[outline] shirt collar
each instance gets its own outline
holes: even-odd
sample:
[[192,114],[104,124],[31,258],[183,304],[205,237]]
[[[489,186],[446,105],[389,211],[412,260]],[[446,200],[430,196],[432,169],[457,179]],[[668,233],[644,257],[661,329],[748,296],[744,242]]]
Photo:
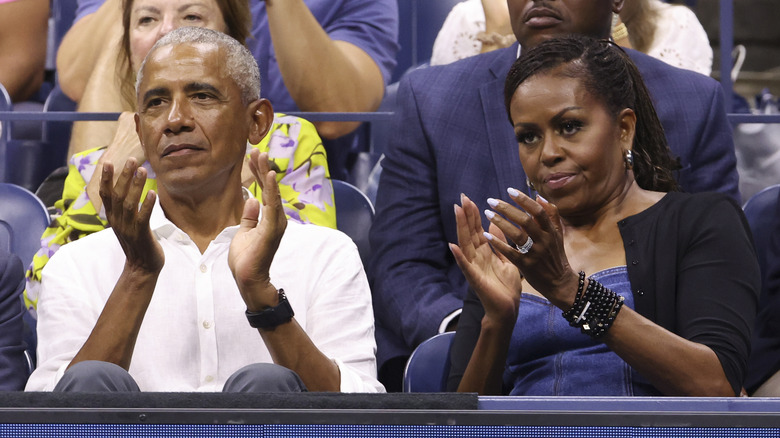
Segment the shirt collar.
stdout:
[[[160,204],[158,195],[155,200],[155,204],[152,211],[149,222],[151,230],[160,238],[168,238],[176,231],[180,229],[167,218]],[[246,187],[242,187],[243,199],[246,200],[253,196],[252,194]],[[231,239],[236,230],[238,229],[238,225],[226,228]],[[262,214],[262,209],[260,209],[260,213],[258,216],[258,221]]]

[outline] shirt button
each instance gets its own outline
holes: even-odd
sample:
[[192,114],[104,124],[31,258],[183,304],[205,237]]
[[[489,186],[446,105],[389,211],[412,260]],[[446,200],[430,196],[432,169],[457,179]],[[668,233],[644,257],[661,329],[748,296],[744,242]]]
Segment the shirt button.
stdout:
[[210,321],[206,320],[204,320],[202,324],[205,329],[207,329],[211,328],[212,325]]
[[644,295],[644,291],[643,289],[639,289],[637,292],[637,293],[639,296],[643,296]]
[[637,260],[633,260],[632,263],[632,265],[638,265],[639,263],[639,261]]
[[213,376],[209,375],[205,377],[205,381],[208,382],[212,382],[214,380]]
[[630,245],[634,245],[635,244],[635,240],[631,239],[628,244]]
[[203,265],[200,265],[200,270],[202,273],[206,273],[207,271],[207,266],[205,264],[201,264]]

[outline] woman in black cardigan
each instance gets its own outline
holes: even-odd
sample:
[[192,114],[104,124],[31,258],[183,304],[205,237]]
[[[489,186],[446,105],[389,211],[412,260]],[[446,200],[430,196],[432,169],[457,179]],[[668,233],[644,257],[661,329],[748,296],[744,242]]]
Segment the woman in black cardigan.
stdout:
[[456,207],[459,243],[450,247],[477,297],[465,300],[452,355],[451,383],[459,383],[458,390],[486,394],[537,395],[661,395],[732,396],[738,394],[743,382],[760,279],[750,233],[739,206],[726,196],[717,194],[691,195],[679,193],[672,173],[677,169],[641,75],[625,53],[610,42],[574,36],[548,41],[524,53],[509,72],[505,90],[506,106],[518,141],[520,158],[531,188],[539,193],[535,200],[512,188],[506,189],[518,207],[491,198],[485,214],[491,223],[489,232],[483,232],[477,207],[464,195],[462,205]]

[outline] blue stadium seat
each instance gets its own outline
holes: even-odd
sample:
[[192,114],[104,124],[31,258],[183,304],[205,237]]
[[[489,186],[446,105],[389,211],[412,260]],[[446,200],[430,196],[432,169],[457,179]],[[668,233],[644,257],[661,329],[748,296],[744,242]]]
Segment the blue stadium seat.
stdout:
[[[370,151],[373,156],[378,158],[384,153],[391,134],[392,120],[385,121],[376,121],[371,123],[370,134]],[[397,109],[397,93],[399,84],[397,82],[387,86],[385,92],[384,98],[377,111],[384,112],[395,112]]]
[[[67,164],[68,148],[72,126],[72,122],[50,122],[43,122],[43,132],[40,139],[25,138],[18,138],[14,133],[15,129],[6,128],[8,124],[4,124],[3,143],[0,147],[0,154],[4,159],[0,177],[0,181],[12,183],[26,188],[31,191],[35,191],[44,179],[55,170]],[[56,111],[75,111],[77,105],[62,93],[58,85],[50,92],[43,107],[43,112]],[[1,103],[0,110],[4,110]]]
[[366,195],[372,203],[372,204],[376,204],[376,200],[378,188],[378,186],[383,168],[382,167],[382,162],[384,159],[384,154],[379,157],[379,158],[373,168],[369,174],[366,186],[365,193]]
[[[44,177],[49,175],[53,171],[58,168],[67,164],[68,156],[68,150],[70,141],[73,122],[68,122],[46,121],[44,127],[43,139],[48,148],[45,165],[46,170]],[[77,110],[77,104],[64,94],[59,85],[56,85],[47,98],[43,108],[44,112],[72,112]]]
[[743,210],[751,229],[755,244],[758,258],[761,269],[762,277],[766,274],[766,260],[772,233],[774,232],[773,225],[774,216],[777,210],[778,197],[780,196],[780,183],[766,188],[752,196],[743,206]]
[[45,206],[34,194],[22,187],[7,183],[0,183],[0,235],[0,246],[19,256],[25,266],[29,265],[33,256],[40,247],[40,238],[44,230],[49,224],[50,218]]
[[332,180],[336,210],[337,228],[349,236],[355,243],[365,266],[370,256],[370,247],[368,237],[369,230],[373,221],[374,215],[374,207],[368,198],[356,187],[344,181],[338,180]]
[[450,349],[455,336],[455,332],[446,332],[437,335],[421,343],[413,352],[407,362],[403,379],[403,392],[446,392],[447,383],[450,367]]
[[[10,138],[10,124],[8,121],[0,120],[0,182],[6,181],[6,166],[8,162],[7,155],[7,143]],[[10,96],[4,86],[0,83],[0,111],[11,111],[13,106]]]
[[453,6],[463,0],[398,0],[399,20],[399,43],[401,47],[397,56],[397,65],[391,80],[395,82],[409,69],[427,62],[431,56],[434,41],[449,12]]
[[417,0],[417,13],[418,17],[416,41],[417,53],[417,64],[430,61],[432,50],[436,38],[447,16],[453,7],[464,0]]
[[778,205],[780,201],[780,184],[768,187],[754,195],[744,204],[743,209],[752,232],[761,272],[762,287],[758,303],[758,313],[752,339],[752,351],[749,359],[746,379],[744,384],[748,391],[754,391],[778,370],[780,339],[776,329],[778,324],[777,311],[780,304],[780,291],[769,289],[769,268],[767,259],[777,238],[772,234],[776,232]]
[[[40,249],[40,238],[44,230],[49,224],[50,218],[45,206],[34,194],[22,187],[6,183],[0,183],[0,237],[0,246],[19,256],[26,268],[31,263],[33,255]],[[35,367],[35,350],[37,345],[36,326],[36,320],[25,310],[23,317],[25,323],[24,334],[24,339],[27,345],[25,352],[30,373]],[[23,302],[18,305],[23,306]]]

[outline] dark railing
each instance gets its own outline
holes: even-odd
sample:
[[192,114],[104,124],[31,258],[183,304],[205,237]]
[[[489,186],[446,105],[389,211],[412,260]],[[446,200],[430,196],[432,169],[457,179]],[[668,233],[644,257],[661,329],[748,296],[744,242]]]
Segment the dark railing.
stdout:
[[[14,121],[114,121],[118,119],[120,113],[114,112],[37,112],[12,111],[0,111],[0,120]],[[309,121],[316,122],[322,121],[345,122],[351,122],[355,121],[364,122],[372,122],[389,120],[393,116],[393,112],[288,112],[284,114],[301,117]]]
[[[0,121],[55,121],[59,122],[76,121],[116,121],[121,113],[91,113],[69,112],[32,112],[0,111]],[[309,121],[316,122],[323,121],[346,122],[383,122],[390,121],[394,114],[393,112],[346,112],[338,113],[316,112],[290,112],[285,114],[301,117]],[[727,115],[731,123],[780,123],[780,115],[765,115],[733,113]]]

